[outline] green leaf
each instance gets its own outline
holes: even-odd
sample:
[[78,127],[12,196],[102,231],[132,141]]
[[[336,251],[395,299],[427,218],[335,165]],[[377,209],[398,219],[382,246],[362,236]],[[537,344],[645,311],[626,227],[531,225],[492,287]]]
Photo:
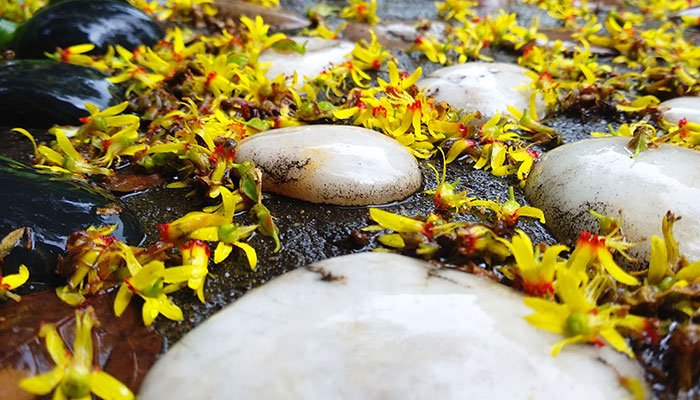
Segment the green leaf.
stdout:
[[2,18],[0,18],[0,47],[4,47],[13,37],[15,32],[19,25],[15,22]]

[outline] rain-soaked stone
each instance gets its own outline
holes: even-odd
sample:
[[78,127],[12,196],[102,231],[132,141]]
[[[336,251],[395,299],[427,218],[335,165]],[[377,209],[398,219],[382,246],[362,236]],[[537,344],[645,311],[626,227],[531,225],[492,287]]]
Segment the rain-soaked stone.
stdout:
[[106,80],[107,75],[93,68],[47,60],[15,60],[0,64],[0,125],[8,126],[17,125],[24,127],[45,127],[57,124],[79,125],[79,118],[89,115],[84,104],[88,102],[102,109],[118,104],[121,100],[121,89],[116,85]]
[[685,118],[687,122],[698,124],[700,124],[700,97],[690,96],[684,96],[671,99],[663,102],[658,105],[658,107],[661,111],[664,118],[668,121],[674,123],[678,123],[681,119]]
[[272,130],[248,138],[240,143],[236,151],[236,163],[251,159],[263,172],[263,190],[311,202],[350,206],[382,204],[404,199],[418,190],[422,183],[422,175],[414,156],[398,142],[372,130],[356,127],[333,125],[310,125]]
[[700,18],[700,7],[693,7],[682,10],[673,15],[672,18],[676,19],[677,20],[681,20],[683,16],[684,17],[693,18]]
[[354,22],[349,23],[342,32],[346,39],[356,42],[360,40],[371,41],[371,36],[370,31],[374,31],[378,41],[388,49],[407,50],[415,43],[417,38],[422,37],[432,37],[438,41],[443,41],[445,36],[445,29],[447,25],[443,22],[435,21],[418,22],[414,21],[382,21],[373,26],[366,23]]
[[[662,218],[669,210],[683,218],[674,225],[674,235],[679,244],[680,253],[685,255],[691,261],[700,260],[700,208],[697,203],[700,198],[700,153],[686,148],[666,144],[644,151],[632,159],[633,152],[626,146],[630,138],[611,137],[590,139],[564,145],[546,153],[534,167],[527,181],[525,189],[529,201],[544,212],[548,225],[558,239],[570,243],[576,240],[582,230],[598,232],[598,220],[588,212],[592,210],[604,215],[617,216],[622,209],[624,220],[622,228],[632,242],[646,238],[650,239],[652,235],[662,236],[661,225]],[[650,245],[648,240],[630,250],[630,254],[639,258],[643,265],[649,259]]]
[[273,49],[269,49],[261,53],[258,59],[259,63],[271,63],[266,75],[271,81],[281,73],[290,78],[296,72],[300,83],[303,82],[305,76],[310,78],[314,78],[323,71],[330,68],[334,64],[339,64],[348,60],[348,56],[354,48],[354,44],[348,41],[327,39],[311,37],[290,37],[294,41],[301,44],[305,43],[305,55],[294,51],[288,52],[280,52]]
[[[439,101],[443,101],[458,109],[463,109],[467,112],[480,111],[483,118],[476,122],[482,122],[489,119],[497,113],[504,114],[509,114],[507,106],[512,106],[519,110],[523,110],[529,107],[529,101],[532,92],[531,88],[523,89],[533,81],[525,74],[526,69],[518,65],[505,63],[469,62],[440,69],[419,80],[416,84],[419,88],[424,89],[427,95],[432,95]],[[544,118],[546,108],[545,104],[538,94],[536,101],[536,110],[539,117]]]
[[0,239],[15,229],[26,227],[30,228],[27,246],[17,246],[4,261],[2,268],[3,274],[15,273],[21,264],[25,264],[30,272],[30,282],[53,285],[60,282],[59,277],[55,274],[58,255],[64,253],[67,239],[74,231],[87,229],[91,226],[117,225],[113,233],[116,239],[124,241],[130,245],[139,245],[143,238],[143,231],[139,222],[131,211],[117,199],[106,192],[90,185],[51,174],[44,174],[11,160],[0,156],[0,229]]
[[165,399],[321,399],[608,399],[627,398],[630,394],[619,384],[622,377],[643,381],[642,369],[635,362],[610,347],[579,344],[566,346],[558,356],[552,357],[550,347],[564,337],[531,327],[523,318],[533,312],[524,304],[522,295],[486,278],[455,271],[436,269],[425,261],[387,253],[363,253],[329,259],[286,274],[250,292],[190,332],[158,361],[144,380],[139,397],[143,400]]
[[292,12],[279,8],[275,8],[261,5],[246,1],[234,0],[215,0],[214,3],[218,10],[220,15],[230,17],[236,21],[243,17],[254,18],[257,16],[261,16],[266,24],[270,26],[272,30],[295,30],[307,27],[312,23],[308,19]]
[[57,3],[40,10],[17,30],[10,46],[19,58],[43,58],[45,52],[55,52],[57,47],[65,48],[80,44],[91,43],[95,45],[94,53],[103,54],[110,45],[121,45],[130,51],[142,44],[152,46],[164,36],[164,31],[151,17],[126,2],[102,0],[98,1],[86,0],[71,0]]
[[[569,53],[574,53],[577,48],[584,49],[583,44],[579,43],[572,35],[574,31],[567,28],[541,28],[537,32],[545,35],[547,39],[536,38],[535,45],[540,46],[545,46],[552,48],[556,41],[560,41],[562,45],[563,50]],[[591,53],[595,55],[610,56],[619,54],[619,52],[615,49],[603,47],[602,46],[590,45],[588,49]]]

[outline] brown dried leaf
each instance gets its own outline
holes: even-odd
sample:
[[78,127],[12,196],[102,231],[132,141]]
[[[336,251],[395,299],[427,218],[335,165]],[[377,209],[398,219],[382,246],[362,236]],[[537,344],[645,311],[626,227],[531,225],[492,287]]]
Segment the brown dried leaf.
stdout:
[[[44,291],[23,296],[21,303],[7,302],[0,304],[0,399],[30,399],[35,397],[20,390],[17,383],[23,378],[46,372],[54,366],[43,340],[38,337],[40,323],[45,322],[55,324],[68,349],[72,347],[75,333],[75,309],[61,301],[53,291]],[[114,292],[100,294],[90,298],[89,302],[101,324],[93,329],[94,355],[94,363],[129,387],[133,392],[137,392],[146,373],[155,361],[161,349],[161,335],[151,328],[143,326],[139,309],[133,301],[121,317],[115,317],[112,306],[114,297]]]
[[143,175],[131,174],[117,174],[105,183],[105,187],[112,191],[126,193],[143,190],[163,184],[165,179],[159,174]]

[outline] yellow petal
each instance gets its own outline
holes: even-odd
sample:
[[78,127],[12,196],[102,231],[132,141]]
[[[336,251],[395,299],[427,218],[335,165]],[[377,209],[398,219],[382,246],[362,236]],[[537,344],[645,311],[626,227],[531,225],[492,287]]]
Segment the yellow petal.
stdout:
[[390,229],[396,232],[421,232],[424,226],[423,222],[406,217],[398,215],[376,208],[370,208],[370,214],[371,218],[385,228]]
[[564,345],[569,344],[583,342],[588,341],[587,337],[581,335],[577,335],[563,340],[557,343],[552,347],[551,352],[552,356],[556,356],[561,350]]
[[356,114],[359,110],[359,107],[352,107],[350,108],[333,111],[333,114],[336,119],[346,119],[351,117]]
[[35,158],[39,158],[36,141],[30,133],[24,129],[20,128],[13,128],[11,131],[19,133],[23,135],[28,138],[31,142],[33,146]]
[[565,322],[571,312],[566,305],[560,304],[540,298],[534,297],[526,297],[524,301],[526,305],[537,312],[523,318],[535,327],[553,332],[559,334],[564,334]]
[[157,278],[163,277],[165,269],[163,261],[156,261],[158,260],[150,262],[141,269],[138,273],[133,276],[130,280],[131,285],[138,291],[142,290],[152,284]]
[[26,266],[22,264],[19,268],[19,273],[6,276],[1,279],[2,284],[7,286],[11,289],[15,289],[23,284],[28,280],[29,276],[29,272]]
[[158,302],[159,312],[169,319],[174,320],[182,320],[183,318],[182,310],[169,299],[165,294],[161,294],[155,302]]
[[611,254],[607,249],[603,248],[598,248],[597,255],[598,253],[598,259],[607,272],[615,279],[619,282],[632,286],[639,285],[639,281],[634,277],[627,273],[618,266],[614,261]]
[[219,241],[218,230],[218,226],[214,226],[210,227],[201,228],[196,230],[190,234],[190,238],[195,239],[207,241]]
[[69,47],[71,55],[72,54],[80,54],[88,52],[94,49],[96,45],[89,43],[91,44],[84,44],[74,45]]
[[41,326],[39,336],[45,338],[47,350],[55,363],[60,366],[64,366],[69,362],[66,349],[63,342],[54,325],[49,323]]
[[221,192],[222,200],[224,207],[224,215],[227,220],[231,221],[236,210],[236,200],[230,190],[224,186],[220,186],[219,188]]
[[70,141],[65,135],[61,129],[55,128],[50,131],[55,134],[58,144],[60,148],[67,156],[76,160],[83,160],[82,156],[77,152]]
[[232,246],[228,244],[221,242],[219,242],[215,250],[214,255],[214,263],[217,264],[221,262],[226,259],[231,252],[232,250]]
[[677,278],[685,280],[691,282],[700,277],[700,260],[683,268],[676,274]]
[[91,380],[90,385],[91,391],[97,395],[100,398],[108,400],[130,400],[134,399],[134,394],[130,391],[128,387],[112,376],[105,372],[101,371],[93,371],[91,374]]
[[154,320],[159,314],[159,306],[160,302],[156,299],[143,297],[144,303],[142,309],[142,317],[145,325],[150,326]]
[[122,284],[119,289],[116,297],[114,303],[114,307],[115,315],[120,316],[124,311],[128,305],[134,293],[128,288],[127,284]]
[[73,291],[67,286],[57,287],[55,291],[58,297],[64,302],[70,305],[74,306],[78,306],[86,300],[84,296],[80,293],[76,291]]
[[627,344],[626,340],[613,328],[611,327],[600,330],[599,333],[605,340],[617,350],[626,354],[631,358],[635,359],[635,356]]
[[531,217],[539,219],[540,222],[544,224],[545,222],[545,218],[542,210],[538,208],[529,206],[522,206],[516,211],[517,217],[524,216]]
[[648,280],[650,284],[655,285],[659,283],[665,277],[667,270],[667,252],[665,243],[659,236],[653,235],[651,243],[651,252],[648,275]]
[[252,270],[255,270],[257,263],[257,255],[255,249],[246,243],[240,242],[234,242],[232,244],[242,249],[245,253],[248,260],[250,266]]
[[404,247],[405,243],[401,236],[397,233],[389,234],[378,237],[378,241],[386,246],[399,249]]
[[19,382],[19,386],[26,391],[38,395],[45,395],[49,393],[59,384],[63,377],[64,373],[62,367],[56,366],[50,371],[44,374],[28,378],[23,379]]
[[188,281],[191,278],[194,266],[190,265],[179,266],[165,269],[163,277],[165,283],[176,283]]
[[557,271],[556,291],[562,302],[568,306],[573,312],[586,313],[593,309],[594,305],[589,303],[585,298],[584,291],[580,286],[581,282],[581,275],[568,268],[562,268]]

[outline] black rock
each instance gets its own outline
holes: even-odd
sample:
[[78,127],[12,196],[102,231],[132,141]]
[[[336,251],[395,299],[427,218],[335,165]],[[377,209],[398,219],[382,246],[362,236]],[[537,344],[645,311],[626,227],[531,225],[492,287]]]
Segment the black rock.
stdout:
[[[5,259],[2,269],[3,275],[17,273],[20,264],[25,264],[30,272],[30,282],[37,284],[56,285],[64,282],[60,276],[55,274],[58,254],[65,254],[65,245],[69,235],[74,231],[87,229],[90,225],[96,226],[119,224],[113,233],[116,239],[123,241],[130,245],[139,245],[144,239],[142,227],[133,213],[120,201],[105,191],[85,183],[51,174],[41,173],[14,161],[0,156],[0,234],[0,238],[17,228],[30,227],[30,240],[23,242],[30,244],[30,249],[18,245]],[[121,212],[117,214],[101,214],[98,209],[114,209],[115,203]]]
[[9,47],[14,50],[17,58],[43,58],[45,52],[55,52],[57,47],[64,48],[79,44],[92,43],[95,47],[91,54],[104,54],[110,45],[121,45],[130,51],[142,44],[150,46],[158,42],[164,35],[162,28],[148,15],[136,8],[123,2],[102,0],[71,0],[56,3],[38,11],[35,15],[18,29]]
[[121,88],[105,79],[107,75],[93,68],[62,63],[51,60],[15,60],[0,65],[0,126],[19,125],[25,127],[49,126],[53,124],[64,124],[79,125],[79,118],[89,115],[83,103],[89,102],[103,109],[121,102]]

